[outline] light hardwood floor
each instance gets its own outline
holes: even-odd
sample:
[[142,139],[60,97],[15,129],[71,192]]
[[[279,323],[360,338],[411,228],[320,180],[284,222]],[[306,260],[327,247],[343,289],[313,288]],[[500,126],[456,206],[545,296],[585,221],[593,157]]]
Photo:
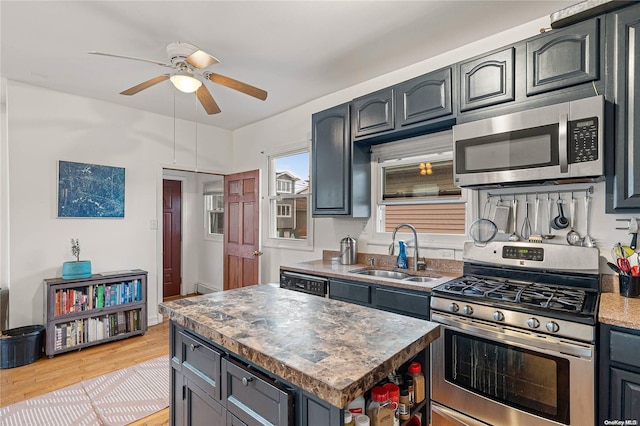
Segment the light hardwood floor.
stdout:
[[[169,356],[169,322],[166,318],[161,324],[149,327],[143,336],[136,336],[102,345],[98,345],[77,351],[60,354],[51,359],[45,356],[31,364],[10,369],[0,369],[0,408],[5,406],[37,396],[95,377],[164,355]],[[146,425],[151,426],[169,425],[169,410],[168,408],[131,424],[138,426]]]

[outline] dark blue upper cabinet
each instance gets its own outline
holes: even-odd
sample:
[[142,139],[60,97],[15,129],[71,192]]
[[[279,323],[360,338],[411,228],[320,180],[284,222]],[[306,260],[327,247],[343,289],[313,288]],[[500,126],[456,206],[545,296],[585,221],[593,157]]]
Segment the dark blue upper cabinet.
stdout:
[[460,111],[466,111],[512,101],[515,99],[514,85],[515,81],[514,75],[515,69],[514,63],[515,55],[515,47],[510,47],[478,58],[476,58],[459,64],[460,86]]
[[447,68],[432,72],[401,83],[395,86],[396,95],[397,121],[397,127],[405,127],[452,115],[453,111],[452,104],[452,67]]
[[312,213],[314,217],[329,216],[366,218],[370,216],[371,205],[370,188],[370,155],[367,147],[352,145],[351,136],[350,103],[346,103],[312,115]]
[[349,104],[343,104],[312,115],[312,181],[313,215],[351,215],[350,201],[351,197],[351,150],[350,127],[350,111]]
[[387,88],[353,100],[352,105],[352,110],[353,136],[356,140],[365,136],[386,131],[393,130],[395,126],[394,92],[393,88]]
[[526,92],[528,96],[589,82],[599,80],[600,54],[599,19],[591,19],[566,28],[551,31],[526,42],[527,86]]
[[607,18],[607,66],[608,66],[606,99],[615,105],[614,111],[613,140],[608,141],[606,155],[608,159],[606,186],[606,213],[621,213],[640,212],[640,140],[640,125],[637,124],[640,113],[640,5],[635,6],[612,13]]

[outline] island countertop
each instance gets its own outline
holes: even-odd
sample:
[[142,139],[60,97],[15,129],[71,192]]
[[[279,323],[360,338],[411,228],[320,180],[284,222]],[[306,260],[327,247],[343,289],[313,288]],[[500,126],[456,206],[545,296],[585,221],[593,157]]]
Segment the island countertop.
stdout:
[[181,326],[191,330],[220,346],[339,408],[343,408],[356,397],[363,394],[390,373],[424,349],[440,335],[440,326],[432,322],[284,289],[269,285],[257,285],[168,302],[159,305],[159,311]]

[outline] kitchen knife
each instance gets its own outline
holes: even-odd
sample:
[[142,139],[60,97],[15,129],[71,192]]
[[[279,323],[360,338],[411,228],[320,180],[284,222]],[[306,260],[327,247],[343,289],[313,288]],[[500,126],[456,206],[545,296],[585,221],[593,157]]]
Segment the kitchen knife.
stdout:
[[611,262],[607,262],[607,264],[612,270],[620,275],[626,275],[626,274],[622,272],[619,267]]

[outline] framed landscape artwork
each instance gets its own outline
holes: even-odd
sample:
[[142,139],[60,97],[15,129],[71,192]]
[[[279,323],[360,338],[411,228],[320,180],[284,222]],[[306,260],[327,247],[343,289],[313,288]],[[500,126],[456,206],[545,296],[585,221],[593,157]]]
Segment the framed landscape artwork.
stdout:
[[124,168],[82,163],[63,161],[58,161],[58,217],[65,218],[124,218],[125,172]]

